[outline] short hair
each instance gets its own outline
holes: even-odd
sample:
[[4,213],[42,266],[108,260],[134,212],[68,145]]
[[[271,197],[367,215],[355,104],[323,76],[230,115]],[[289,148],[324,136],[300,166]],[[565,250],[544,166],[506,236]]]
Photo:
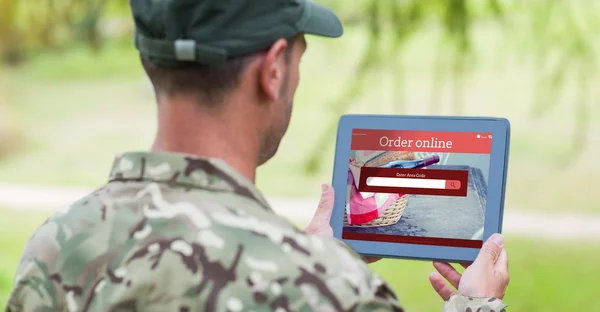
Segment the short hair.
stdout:
[[[230,58],[224,66],[217,67],[200,64],[192,64],[174,67],[159,64],[141,56],[142,65],[157,94],[169,96],[181,94],[193,95],[198,97],[198,102],[210,106],[215,106],[222,102],[227,94],[238,86],[241,75],[247,67],[257,56],[261,51],[256,53]],[[285,60],[289,63],[294,42],[294,40],[288,40],[288,47],[285,52]]]

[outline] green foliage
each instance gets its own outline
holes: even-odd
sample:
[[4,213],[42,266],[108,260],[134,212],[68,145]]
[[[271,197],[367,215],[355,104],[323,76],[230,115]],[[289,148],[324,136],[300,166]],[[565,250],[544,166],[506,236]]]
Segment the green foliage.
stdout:
[[113,17],[123,16],[128,6],[128,1],[118,0],[0,0],[0,11],[2,15],[0,19],[0,38],[6,38],[12,50],[0,49],[3,59],[10,65],[15,65],[20,63],[33,53],[52,51],[63,51],[71,48],[73,44],[82,43],[94,53],[98,53],[101,49],[105,39],[104,32],[105,24],[110,23]]
[[[538,96],[532,107],[531,113],[534,118],[542,118],[555,110],[560,103],[560,99],[569,83],[574,83],[578,91],[578,100],[572,105],[576,107],[574,111],[575,128],[573,134],[572,151],[564,157],[570,157],[583,149],[588,138],[589,112],[593,103],[591,86],[597,67],[597,50],[591,37],[600,27],[595,10],[590,10],[588,5],[583,6],[581,1],[571,1],[567,2],[551,0],[547,6],[537,8],[538,17],[532,19],[533,23],[532,28],[534,32],[540,34],[535,56],[536,62],[536,71],[541,71],[536,87]],[[552,18],[560,15],[560,18]],[[552,19],[553,23],[547,23]],[[594,3],[594,8],[598,5]]]
[[16,29],[17,2],[13,0],[0,0],[0,63],[4,62],[9,63],[14,63],[19,61],[18,36]]
[[[366,80],[385,71],[393,71],[397,113],[405,113],[404,102],[401,97],[402,93],[403,79],[407,74],[402,66],[401,58],[408,41],[426,27],[436,25],[442,28],[442,46],[447,45],[450,49],[439,49],[433,76],[435,80],[430,113],[435,114],[440,102],[437,97],[444,79],[449,78],[454,84],[454,113],[462,114],[461,100],[463,83],[467,68],[467,60],[471,55],[471,39],[470,32],[473,18],[488,12],[466,0],[447,1],[439,0],[423,1],[419,0],[403,1],[393,1],[373,1],[359,2],[367,13],[366,20],[362,21],[369,32],[369,40],[366,48],[356,69],[356,73],[344,88],[345,92],[328,104],[338,116],[349,110],[358,98],[363,95]],[[307,159],[305,166],[306,172],[312,174],[320,170],[321,151],[330,144],[337,125],[334,119],[329,129],[316,142],[312,156]],[[493,16],[502,16],[502,10],[497,1],[490,1],[483,8],[493,12]],[[451,54],[449,67],[443,63],[444,54]],[[334,1],[329,4],[334,6],[338,3]],[[386,43],[392,48],[387,48]]]
[[[304,162],[307,173],[316,173],[322,168],[323,151],[333,143],[337,116],[352,110],[358,101],[368,93],[369,82],[387,75],[393,86],[394,107],[390,113],[408,113],[405,89],[413,74],[405,60],[408,46],[424,34],[434,34],[438,43],[431,47],[434,52],[431,58],[431,82],[427,114],[436,115],[442,111],[443,95],[450,91],[452,113],[458,115],[470,114],[464,106],[465,90],[478,61],[477,49],[481,48],[481,43],[474,41],[474,33],[480,25],[496,23],[508,45],[514,45],[518,59],[531,58],[532,75],[536,78],[535,97],[530,103],[532,118],[545,118],[559,107],[565,94],[574,89],[578,95],[570,114],[564,117],[573,120],[574,127],[564,130],[572,132],[574,139],[566,157],[571,157],[582,150],[588,137],[591,110],[598,88],[593,88],[593,82],[598,76],[597,47],[594,40],[595,31],[600,28],[600,19],[595,18],[600,8],[600,2],[583,0],[575,1],[547,0],[543,1],[455,0],[398,0],[382,1],[356,0],[351,7],[343,0],[321,0],[321,2],[334,8],[344,21],[347,28],[361,28],[368,33],[367,43],[357,47],[362,50],[354,72],[341,88],[342,92],[325,105],[333,116],[326,131],[314,140],[313,153]],[[131,24],[127,1],[119,0],[0,0],[0,56],[11,64],[17,63],[29,56],[37,64],[48,64],[48,50],[69,59],[74,55],[78,57],[90,51],[103,52],[98,58],[113,57],[104,42],[116,35],[127,39],[130,45]],[[60,73],[79,73],[87,70],[68,61]],[[102,73],[129,67],[117,65],[123,60],[115,60],[114,67],[106,67]],[[532,46],[534,54],[527,54]]]
[[[53,186],[93,187],[105,182],[106,171],[115,153],[127,150],[145,150],[151,145],[155,129],[155,100],[130,41],[124,39],[122,43],[111,41],[96,57],[80,46],[63,53],[43,53],[21,68],[3,72],[2,84],[6,106],[14,115],[25,140],[17,139],[24,146],[21,150],[0,160],[0,175],[3,183],[31,183]],[[274,196],[295,197],[318,196],[320,182],[330,181],[333,167],[335,122],[338,113],[386,113],[399,107],[396,92],[403,92],[407,112],[427,113],[430,88],[430,72],[434,67],[431,61],[436,55],[440,34],[429,30],[414,36],[410,43],[403,46],[404,58],[397,58],[405,74],[401,78],[406,87],[399,91],[393,85],[398,77],[385,61],[364,79],[362,96],[348,99],[354,106],[347,111],[335,112],[325,105],[347,91],[344,87],[353,77],[355,68],[368,46],[368,31],[363,27],[348,27],[342,40],[332,40],[309,37],[309,50],[303,58],[301,69],[301,83],[297,91],[291,124],[274,159],[259,168],[257,183],[266,194]],[[490,27],[475,28],[474,46],[478,68],[465,91],[468,111],[483,115],[497,115],[509,118],[513,125],[509,179],[506,206],[548,212],[558,212],[564,210],[594,212],[600,207],[600,193],[593,191],[600,178],[598,163],[575,159],[570,170],[562,173],[562,166],[552,166],[571,150],[571,134],[562,130],[573,128],[570,110],[576,106],[562,105],[557,112],[537,121],[527,121],[529,99],[532,94],[531,78],[523,74],[523,63],[508,63],[503,42],[482,45]],[[329,133],[313,165],[320,169],[315,175],[307,176],[303,165],[314,153],[314,145],[323,133]],[[596,129],[600,121],[600,110],[595,109],[586,115]],[[591,159],[600,152],[597,144],[587,144],[586,159]],[[445,95],[443,108],[437,113],[450,110],[450,97]],[[576,100],[575,90],[571,88],[565,99]],[[503,68],[498,69],[497,54],[504,56]],[[442,54],[442,64],[450,64],[451,56]],[[391,41],[380,46],[391,51]],[[382,30],[382,37],[389,38],[393,34]],[[486,42],[496,41],[499,36],[495,35]]]
[[[530,104],[533,118],[541,118],[557,108],[568,84],[575,84],[579,98],[570,118],[574,118],[573,141],[567,158],[583,152],[590,127],[589,113],[593,104],[593,92],[592,83],[597,76],[598,63],[594,40],[590,40],[600,28],[598,16],[600,6],[599,2],[550,0],[538,1],[456,0],[412,0],[404,1],[394,0],[389,1],[357,1],[358,6],[362,8],[364,18],[356,18],[358,12],[340,8],[342,17],[369,30],[369,42],[353,75],[344,88],[345,92],[328,104],[337,115],[350,111],[363,94],[365,81],[391,70],[394,74],[395,96],[396,103],[394,113],[407,114],[402,88],[409,73],[405,72],[401,60],[405,47],[415,35],[424,30],[441,30],[439,45],[434,47],[436,54],[433,60],[431,100],[427,110],[432,116],[440,113],[442,103],[441,99],[444,85],[450,85],[452,92],[452,114],[457,115],[469,114],[464,108],[463,89],[467,82],[468,75],[476,61],[474,52],[473,31],[478,24],[494,22],[499,24],[505,37],[515,42],[526,43],[526,48],[534,45],[533,76],[537,79],[536,96]],[[337,120],[331,120],[332,126],[316,140],[312,155],[305,163],[305,171],[311,174],[320,171],[321,151],[333,141]],[[337,8],[339,1],[327,1],[328,4]],[[391,49],[385,49],[386,42],[391,42]],[[558,163],[564,164],[564,156]]]

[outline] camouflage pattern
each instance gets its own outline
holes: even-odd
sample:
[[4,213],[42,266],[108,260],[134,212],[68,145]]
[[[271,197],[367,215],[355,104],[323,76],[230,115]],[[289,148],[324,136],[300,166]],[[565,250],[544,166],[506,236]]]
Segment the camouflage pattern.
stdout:
[[470,297],[458,294],[450,297],[444,306],[444,312],[505,312],[507,305],[499,299],[493,298],[480,298]]
[[[220,160],[166,153],[127,153],[116,157],[108,184],[93,193],[58,211],[33,234],[26,246],[19,264],[12,293],[5,311],[323,311],[404,311],[390,287],[377,275],[345,244],[332,238],[306,234],[284,219],[275,215],[252,182]],[[484,300],[477,300],[479,305],[469,305],[465,298],[457,296],[445,304],[444,311],[479,311],[491,311],[497,307]]]

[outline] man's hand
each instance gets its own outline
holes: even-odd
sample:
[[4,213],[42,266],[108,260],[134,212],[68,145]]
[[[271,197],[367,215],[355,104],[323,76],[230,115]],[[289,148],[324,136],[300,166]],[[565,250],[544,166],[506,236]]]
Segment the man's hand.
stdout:
[[429,277],[431,284],[443,300],[447,299],[455,293],[447,284],[444,280],[444,278],[462,294],[471,297],[491,297],[503,299],[509,282],[508,263],[508,256],[504,246],[504,240],[501,234],[494,234],[485,242],[476,260],[470,265],[463,265],[466,269],[462,276],[449,263],[434,262],[434,266],[439,273],[435,272],[431,273]]
[[[334,191],[332,187],[328,184],[322,184],[322,192],[320,200],[314,216],[309,224],[305,230],[305,233],[310,234],[314,234],[332,237],[333,235],[333,231],[330,225],[330,221],[332,213],[334,202]],[[368,263],[372,263],[381,259],[373,257],[363,257],[363,260]]]

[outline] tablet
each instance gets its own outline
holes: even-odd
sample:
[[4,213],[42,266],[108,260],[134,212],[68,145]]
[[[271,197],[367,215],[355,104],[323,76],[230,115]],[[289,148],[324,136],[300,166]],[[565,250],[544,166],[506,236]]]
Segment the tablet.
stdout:
[[465,263],[474,262],[484,241],[494,233],[501,233],[510,133],[509,121],[501,118],[362,115],[344,115],[339,120],[333,178],[335,201],[331,222],[335,238],[341,239],[361,255],[388,258],[447,261]]

